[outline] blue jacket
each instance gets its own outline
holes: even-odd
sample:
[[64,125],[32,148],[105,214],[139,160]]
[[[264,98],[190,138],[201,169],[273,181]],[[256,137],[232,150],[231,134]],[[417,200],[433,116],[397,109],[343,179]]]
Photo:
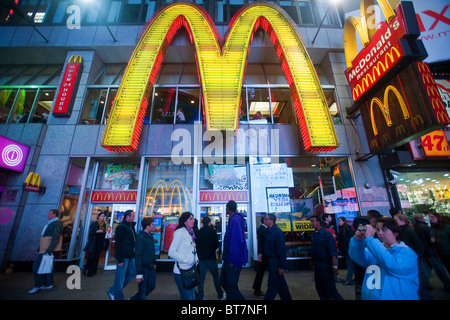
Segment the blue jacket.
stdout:
[[413,250],[401,242],[388,249],[382,244],[380,240],[372,237],[360,241],[353,237],[350,242],[349,250],[349,254],[352,260],[366,269],[364,280],[362,287],[362,300],[418,300],[419,278],[418,271],[417,256]]
[[243,266],[247,263],[248,253],[246,241],[245,232],[244,218],[242,214],[237,212],[232,215],[229,219],[227,229],[225,236],[223,256],[223,260],[234,265],[232,266],[237,269]]

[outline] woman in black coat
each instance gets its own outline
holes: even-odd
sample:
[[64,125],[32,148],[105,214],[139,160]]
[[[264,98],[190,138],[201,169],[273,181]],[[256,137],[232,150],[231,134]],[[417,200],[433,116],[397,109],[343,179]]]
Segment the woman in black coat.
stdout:
[[339,217],[338,220],[339,228],[339,232],[337,236],[338,246],[340,253],[344,258],[346,262],[347,268],[347,274],[346,281],[342,284],[347,285],[356,284],[352,279],[355,271],[355,267],[353,262],[349,256],[348,252],[350,240],[354,235],[354,232],[350,225],[347,224],[345,217]]
[[89,230],[89,240],[84,249],[84,250],[88,255],[86,263],[84,267],[83,273],[86,274],[87,271],[87,277],[91,277],[96,274],[98,267],[99,258],[104,246],[106,231],[105,217],[105,213],[101,212],[98,216],[96,221],[91,224]]

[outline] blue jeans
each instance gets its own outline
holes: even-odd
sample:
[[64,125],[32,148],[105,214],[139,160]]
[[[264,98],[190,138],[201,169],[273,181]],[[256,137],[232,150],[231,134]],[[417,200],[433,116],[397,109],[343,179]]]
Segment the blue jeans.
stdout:
[[209,270],[213,278],[215,288],[219,299],[223,298],[223,292],[220,283],[218,269],[216,260],[200,260],[199,262],[200,270],[200,274],[201,280],[200,284],[198,288],[198,298],[199,300],[203,300],[204,296],[204,283],[207,270]]
[[240,291],[238,286],[239,278],[242,267],[237,268],[231,267],[227,261],[223,261],[221,273],[221,278],[220,278],[222,286],[226,293],[226,300],[245,300],[245,298]]
[[182,300],[195,300],[195,288],[189,289],[185,289],[183,286],[182,282],[181,275],[176,273],[173,273],[174,277],[176,283]]
[[127,286],[130,281],[135,277],[136,273],[135,261],[134,258],[125,258],[122,268],[118,264],[116,267],[115,279],[114,283],[112,287],[108,289],[108,293],[114,295],[114,300],[124,300],[123,290],[122,289]]
[[146,300],[146,298],[156,287],[156,272],[153,264],[149,266],[143,267],[143,281],[138,284],[138,288],[139,288],[138,292],[132,297],[131,296],[130,300]]

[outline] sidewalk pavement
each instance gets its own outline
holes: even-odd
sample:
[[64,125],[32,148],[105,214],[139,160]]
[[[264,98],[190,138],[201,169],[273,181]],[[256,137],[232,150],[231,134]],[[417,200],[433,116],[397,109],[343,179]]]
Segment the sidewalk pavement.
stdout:
[[[67,282],[72,273],[54,272],[54,288],[47,290],[42,290],[34,294],[27,294],[34,284],[32,272],[15,272],[8,274],[0,274],[0,300],[109,300],[106,290],[113,284],[115,271],[105,271],[100,269],[95,277],[88,277],[81,275],[81,289],[68,289]],[[314,284],[313,271],[309,270],[288,270],[285,275],[293,300],[319,300]],[[148,296],[146,300],[180,300],[172,272],[156,272],[156,289]],[[260,300],[264,298],[253,294],[252,285],[256,273],[250,268],[242,270],[239,283],[239,288],[247,300]],[[443,290],[443,285],[433,271],[429,281],[435,290],[427,291],[436,300],[450,300],[450,293]],[[355,300],[355,286],[351,285],[347,286],[337,282],[336,287],[345,300]],[[209,300],[218,300],[211,276],[208,272],[205,282],[205,298]],[[125,300],[135,294],[138,287],[134,279],[124,290]],[[267,271],[264,277],[262,290],[267,291]],[[346,270],[340,270],[338,279],[345,279]]]

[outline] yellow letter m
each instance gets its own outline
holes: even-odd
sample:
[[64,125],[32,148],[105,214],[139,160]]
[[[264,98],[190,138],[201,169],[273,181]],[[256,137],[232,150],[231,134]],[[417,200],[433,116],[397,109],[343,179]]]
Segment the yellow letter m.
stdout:
[[209,16],[200,8],[193,4],[183,3],[174,3],[164,8],[149,24],[135,50],[131,58],[116,97],[102,141],[102,146],[110,151],[133,151],[137,148],[150,93],[162,63],[165,51],[177,31],[182,27],[186,29],[195,48],[198,71],[202,88],[205,125],[208,130],[234,130],[238,129],[242,86],[248,53],[253,35],[259,27],[266,31],[275,47],[292,94],[293,104],[298,120],[305,150],[312,152],[332,151],[339,145],[327,104],[313,65],[296,31],[284,16],[269,4],[256,4],[247,6],[236,15],[223,40],[219,35]]

